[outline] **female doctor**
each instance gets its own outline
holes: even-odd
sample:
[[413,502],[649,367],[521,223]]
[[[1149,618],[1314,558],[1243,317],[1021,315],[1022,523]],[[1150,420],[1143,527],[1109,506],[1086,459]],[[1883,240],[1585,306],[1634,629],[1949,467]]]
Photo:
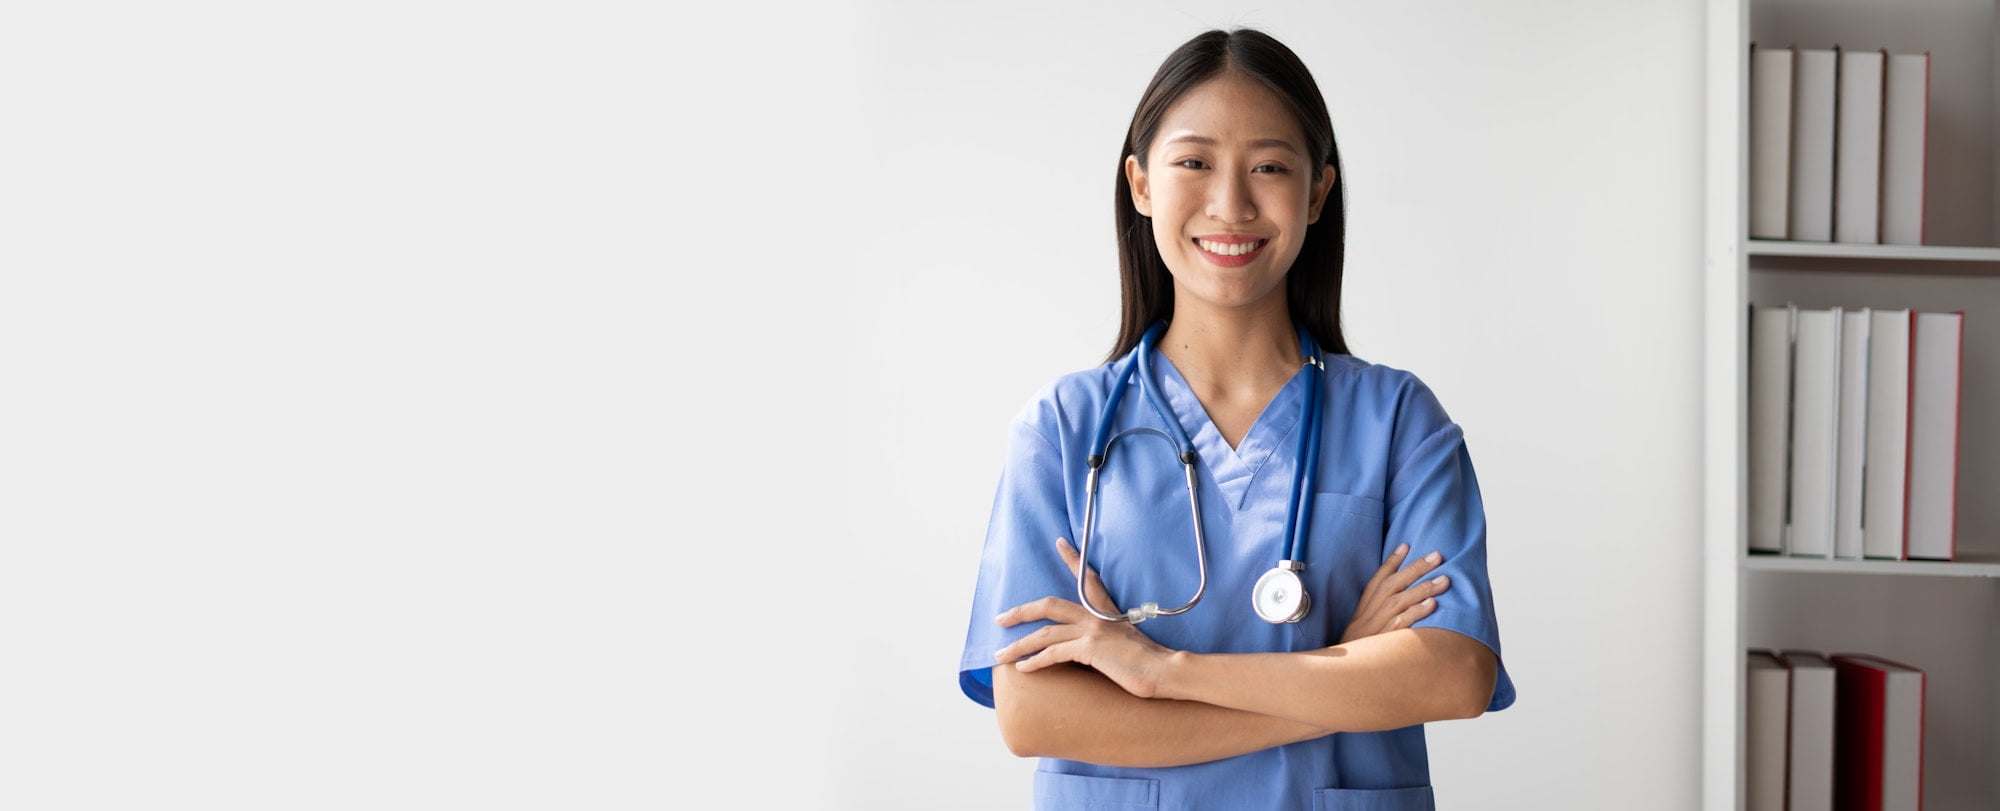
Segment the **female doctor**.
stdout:
[[1123,315],[1111,362],[1054,380],[1016,417],[989,527],[960,672],[961,689],[995,713],[1011,752],[1043,758],[1034,783],[1036,809],[1432,809],[1423,722],[1473,717],[1512,704],[1515,690],[1503,666],[1487,570],[1483,508],[1462,432],[1416,376],[1349,356],[1338,322],[1345,225],[1338,153],[1325,104],[1307,69],[1287,47],[1259,31],[1207,31],[1171,53],[1147,87],[1126,134],[1116,193]]

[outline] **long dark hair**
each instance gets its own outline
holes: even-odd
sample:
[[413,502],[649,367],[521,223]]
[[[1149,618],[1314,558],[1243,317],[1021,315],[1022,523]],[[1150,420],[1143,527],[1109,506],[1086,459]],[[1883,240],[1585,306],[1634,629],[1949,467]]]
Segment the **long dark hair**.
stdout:
[[1286,294],[1291,320],[1307,328],[1323,350],[1346,355],[1348,351],[1340,326],[1339,311],[1345,235],[1345,173],[1340,167],[1337,143],[1324,100],[1306,66],[1288,47],[1254,28],[1229,31],[1212,30],[1194,37],[1167,57],[1147,87],[1133,117],[1120,152],[1115,201],[1121,284],[1121,324],[1110,358],[1115,359],[1131,350],[1151,323],[1171,319],[1174,302],[1172,278],[1154,242],[1149,219],[1136,212],[1124,168],[1126,156],[1136,156],[1142,169],[1164,113],[1188,91],[1228,69],[1259,82],[1285,101],[1304,134],[1316,183],[1327,164],[1335,166],[1335,181],[1319,220],[1308,227],[1299,255],[1286,275]]

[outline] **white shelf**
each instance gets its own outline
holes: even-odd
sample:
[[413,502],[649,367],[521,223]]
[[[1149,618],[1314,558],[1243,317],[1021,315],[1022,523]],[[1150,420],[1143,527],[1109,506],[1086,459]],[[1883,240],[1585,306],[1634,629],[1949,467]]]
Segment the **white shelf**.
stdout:
[[[1746,554],[1747,306],[1753,302],[1792,302],[1802,307],[1884,307],[1967,312],[1969,324],[2000,325],[2000,246],[2000,233],[2000,10],[1993,0],[1707,0],[1704,252],[1702,794],[1704,809],[1741,809],[1744,804],[1744,650],[1753,647],[1870,651],[1927,668],[1925,799],[1934,807],[2000,809],[2000,695],[1991,690],[2000,677],[2000,504],[1982,498],[2000,486],[2000,423],[2000,327],[1967,334],[1960,456],[1959,561],[1829,560]],[[1747,232],[1748,58],[1752,40],[1814,48],[1859,44],[1896,53],[1931,53],[1930,130],[1927,142],[1925,233],[1940,244],[1914,246],[1749,239]]]
[[1742,567],[1747,571],[1843,574],[1870,574],[1890,576],[1924,576],[2000,578],[2000,562],[1985,560],[1935,561],[1857,560],[1841,560],[1806,558],[1772,555],[1751,555],[1743,559]]
[[1752,239],[1746,241],[1745,253],[1752,256],[1777,256],[1846,259],[1869,259],[1932,262],[1967,262],[2000,264],[2000,248],[1943,246],[1805,242]]

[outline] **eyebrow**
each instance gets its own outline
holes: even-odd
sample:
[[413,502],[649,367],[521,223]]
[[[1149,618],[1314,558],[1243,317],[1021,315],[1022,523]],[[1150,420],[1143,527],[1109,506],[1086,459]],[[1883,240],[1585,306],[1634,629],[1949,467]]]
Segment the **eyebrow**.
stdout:
[[[1298,154],[1304,154],[1297,146],[1287,140],[1274,138],[1266,138],[1250,142],[1249,147],[1256,148],[1276,147],[1287,149]],[[1194,134],[1183,134],[1168,139],[1164,144],[1171,144],[1184,142],[1213,147],[1219,143],[1216,139]]]

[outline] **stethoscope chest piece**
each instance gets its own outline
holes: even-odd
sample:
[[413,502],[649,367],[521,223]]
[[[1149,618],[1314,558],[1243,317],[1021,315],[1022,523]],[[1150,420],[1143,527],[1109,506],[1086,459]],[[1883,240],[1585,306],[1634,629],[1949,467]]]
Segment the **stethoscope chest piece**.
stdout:
[[1272,623],[1294,623],[1300,621],[1310,610],[1310,601],[1298,572],[1302,569],[1302,563],[1286,560],[1260,577],[1252,589],[1253,608],[1260,618]]

